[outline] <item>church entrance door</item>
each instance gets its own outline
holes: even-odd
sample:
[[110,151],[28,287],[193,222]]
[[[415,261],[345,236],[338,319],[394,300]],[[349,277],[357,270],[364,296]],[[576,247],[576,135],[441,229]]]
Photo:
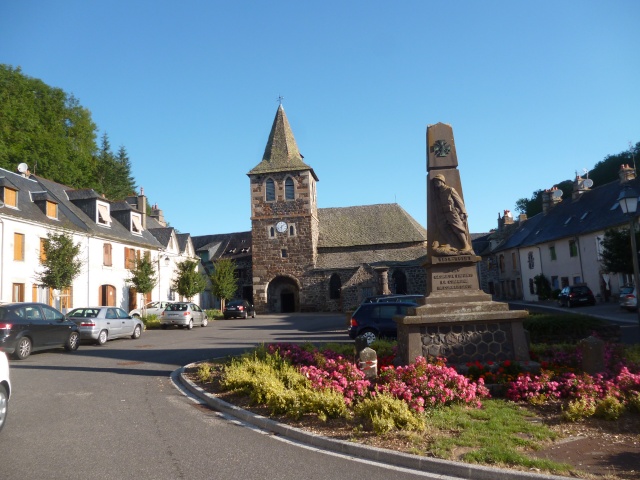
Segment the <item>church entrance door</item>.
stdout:
[[283,276],[279,276],[270,281],[267,292],[268,298],[267,300],[269,311],[273,313],[287,313],[299,311],[300,300],[299,295],[299,287],[297,283],[293,278]]

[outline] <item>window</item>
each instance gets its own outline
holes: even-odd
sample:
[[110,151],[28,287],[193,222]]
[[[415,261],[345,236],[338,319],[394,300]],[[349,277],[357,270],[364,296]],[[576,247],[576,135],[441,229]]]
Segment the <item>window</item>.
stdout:
[[530,294],[535,294],[535,288],[534,281],[531,277],[529,280],[529,288]]
[[289,234],[290,236],[294,236],[295,234],[295,227],[294,225],[290,225],[289,228]]
[[293,200],[295,199],[295,195],[294,182],[292,178],[288,177],[285,182],[285,199],[288,200]]
[[574,276],[573,279],[573,283],[574,285],[582,283],[582,280],[580,276]]
[[499,258],[499,269],[501,273],[504,273],[505,271],[505,264],[504,255],[500,255]]
[[269,234],[270,238],[274,238],[275,236],[275,229],[272,225],[269,230]]
[[335,273],[331,275],[329,285],[329,295],[330,299],[340,299],[341,284],[341,280],[338,274]]
[[103,246],[103,265],[106,266],[112,266],[112,245],[109,243],[104,243]]
[[25,257],[25,238],[24,234],[14,233],[14,260],[19,261],[24,261]]
[[550,259],[553,261],[557,260],[556,252],[555,247],[556,246],[551,246],[549,247]]
[[130,270],[135,268],[136,260],[136,250],[131,248],[125,247],[125,268]]
[[275,184],[274,180],[270,178],[266,180],[266,201],[275,201]]
[[528,255],[528,265],[529,269],[534,269],[535,265],[535,262],[533,252],[529,252]]
[[577,242],[575,240],[571,240],[569,241],[570,257],[576,257],[578,254]]
[[58,204],[47,200],[46,203],[46,213],[47,217],[54,219],[58,218]]
[[551,279],[551,286],[553,290],[555,290],[559,289],[559,285],[558,276],[552,276]]
[[105,226],[110,226],[112,220],[109,213],[109,204],[98,203],[97,206],[98,210],[97,219],[97,224]]
[[286,249],[282,249],[281,252],[281,254],[282,258],[286,258],[288,257],[288,253]]
[[8,187],[4,187],[4,202],[6,206],[17,208],[17,190],[12,189]]
[[12,301],[15,302],[24,302],[25,300],[25,285],[22,283],[14,283],[12,286]]
[[131,231],[136,234],[142,234],[142,225],[141,218],[140,214],[131,213]]
[[64,310],[64,309],[68,309],[73,308],[73,304],[72,300],[73,294],[73,286],[63,289],[60,295],[60,308]]
[[511,253],[512,268],[513,270],[517,270],[517,264],[516,253],[514,252]]
[[39,256],[40,262],[41,264],[45,262],[47,257],[46,256],[45,246],[47,239],[45,238],[40,238],[40,251]]

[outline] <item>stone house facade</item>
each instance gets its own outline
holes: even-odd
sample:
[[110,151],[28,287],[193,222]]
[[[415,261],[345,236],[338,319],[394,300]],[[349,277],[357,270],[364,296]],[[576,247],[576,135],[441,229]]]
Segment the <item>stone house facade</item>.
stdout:
[[426,230],[397,204],[389,204],[336,208],[318,208],[316,186],[319,179],[312,167],[306,163],[299,151],[283,107],[278,107],[262,160],[249,172],[251,209],[251,232],[198,236],[193,237],[194,246],[205,267],[211,271],[217,258],[230,257],[236,261],[240,274],[238,296],[254,303],[257,313],[307,311],[344,311],[352,309],[368,296],[383,293],[426,293],[426,278],[423,263],[427,255]]

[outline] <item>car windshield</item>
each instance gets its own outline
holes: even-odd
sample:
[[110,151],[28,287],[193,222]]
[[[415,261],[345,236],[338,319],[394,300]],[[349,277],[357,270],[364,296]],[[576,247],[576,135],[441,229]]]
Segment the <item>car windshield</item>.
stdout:
[[239,300],[234,300],[236,301],[231,301],[226,305],[231,306],[239,306],[243,304],[243,302]]
[[188,304],[184,303],[177,303],[173,304],[170,304],[166,306],[166,311],[187,311],[188,309]]
[[634,290],[634,287],[632,286],[625,286],[621,288],[621,294],[625,294],[624,295],[628,294],[632,294]]
[[100,309],[82,308],[78,308],[73,310],[66,315],[69,317],[75,317],[94,318],[98,316],[99,310]]

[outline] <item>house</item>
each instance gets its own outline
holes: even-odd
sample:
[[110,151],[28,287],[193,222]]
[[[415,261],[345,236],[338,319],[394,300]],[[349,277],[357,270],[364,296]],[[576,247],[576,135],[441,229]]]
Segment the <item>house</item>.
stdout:
[[[64,309],[87,305],[111,305],[120,307],[127,311],[136,307],[140,301],[168,299],[175,296],[170,287],[176,261],[186,258],[198,259],[188,239],[176,236],[174,243],[165,244],[156,237],[149,226],[161,226],[156,219],[146,217],[146,198],[143,193],[120,202],[111,202],[91,189],[76,189],[33,175],[23,165],[18,173],[0,169],[0,276],[0,302],[39,301]],[[36,273],[42,271],[43,243],[49,233],[67,232],[81,249],[82,270],[71,287],[62,292],[55,292],[39,284]],[[158,283],[152,293],[144,300],[128,284],[129,273],[136,259],[148,254],[158,265]],[[169,258],[171,262],[162,267],[161,258]]]
[[499,229],[488,237],[498,241],[497,245],[483,255],[486,264],[491,266],[485,274],[487,287],[493,281],[491,293],[500,299],[522,299],[528,301],[538,301],[535,279],[536,275],[544,275],[550,282],[553,290],[569,285],[585,283],[602,299],[608,298],[609,293],[616,295],[623,284],[632,283],[626,274],[605,272],[601,264],[602,242],[606,229],[629,228],[629,219],[619,207],[618,196],[626,185],[640,192],[640,181],[636,177],[635,170],[627,165],[622,165],[619,172],[619,180],[595,187],[588,178],[576,177],[570,199],[562,200],[562,192],[553,187],[543,193],[543,212],[530,218],[522,217],[517,224],[505,216],[499,220]]
[[318,208],[316,184],[320,180],[312,167],[306,163],[300,153],[284,110],[280,104],[274,119],[262,160],[248,172],[251,209],[251,232],[193,236],[194,246],[205,267],[211,271],[217,259],[227,257],[236,260],[240,280],[237,295],[254,303],[257,313],[305,311],[345,311],[355,307],[366,297],[382,293],[426,293],[426,278],[423,266],[427,253],[427,231],[398,204],[387,204],[333,208]]

